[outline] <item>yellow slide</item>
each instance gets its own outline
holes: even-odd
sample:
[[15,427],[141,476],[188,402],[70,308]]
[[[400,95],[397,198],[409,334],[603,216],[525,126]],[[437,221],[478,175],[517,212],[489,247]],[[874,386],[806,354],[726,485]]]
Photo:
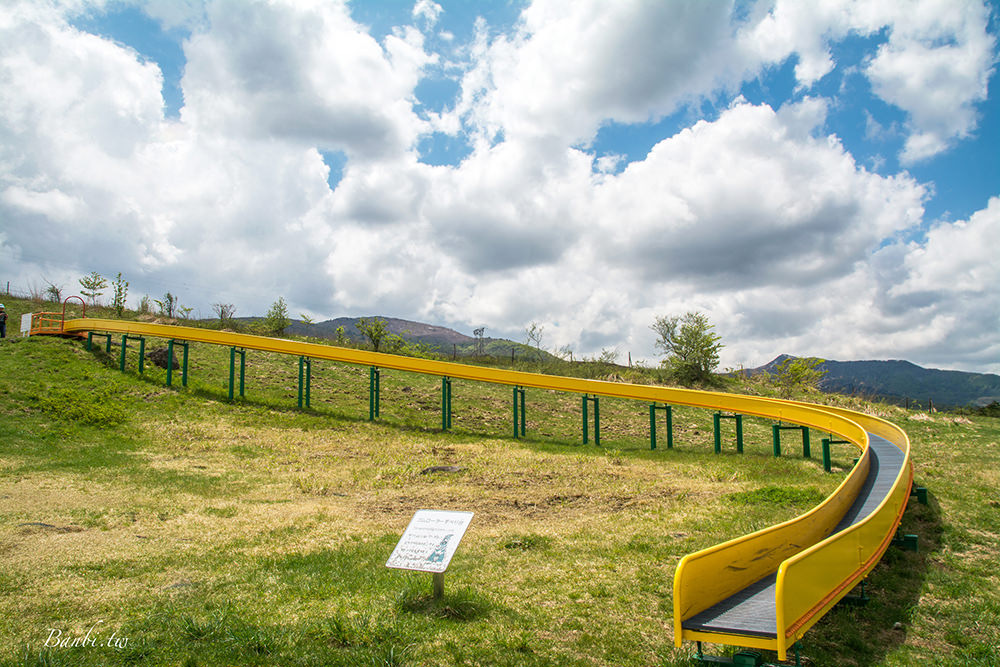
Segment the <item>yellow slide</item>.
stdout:
[[460,379],[714,409],[774,419],[824,431],[859,448],[859,461],[830,498],[800,517],[683,557],[676,570],[674,580],[674,642],[679,647],[684,639],[774,650],[783,661],[789,648],[874,567],[893,538],[909,497],[912,475],[909,440],[900,428],[875,417],[837,408],[780,400],[711,392],[616,383],[489,368],[215,330],[104,319],[86,318],[65,321],[37,333],[107,332],[222,345]]

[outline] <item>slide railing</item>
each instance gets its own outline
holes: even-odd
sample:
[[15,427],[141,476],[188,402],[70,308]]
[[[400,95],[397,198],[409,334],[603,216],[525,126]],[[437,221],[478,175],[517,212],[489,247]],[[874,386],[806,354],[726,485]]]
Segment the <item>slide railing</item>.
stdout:
[[[79,333],[98,331],[222,345],[467,380],[705,408],[768,418],[821,430],[850,442],[860,450],[859,461],[839,486],[822,504],[797,518],[683,557],[674,576],[674,639],[677,647],[686,639],[777,650],[780,660],[796,640],[873,568],[893,536],[907,501],[912,477],[906,433],[886,421],[849,410],[767,398],[573,378],[431,360],[305,342],[190,327],[93,318],[65,320],[57,332],[47,328],[44,333]],[[684,621],[771,573],[778,572],[775,596],[776,627],[771,636],[693,631],[683,627]],[[904,464],[876,510],[862,521],[835,534],[830,534],[855,500],[870,471],[869,432],[885,438],[901,450]]]

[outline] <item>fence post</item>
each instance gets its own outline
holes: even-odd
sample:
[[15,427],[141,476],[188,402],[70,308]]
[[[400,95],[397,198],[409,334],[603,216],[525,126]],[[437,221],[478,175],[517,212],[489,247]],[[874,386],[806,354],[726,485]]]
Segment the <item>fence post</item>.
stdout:
[[721,454],[721,414],[717,411],[713,416],[714,438],[714,450],[715,454]]
[[168,350],[166,370],[166,385],[171,388],[172,385],[172,381],[173,351],[174,342],[172,339],[168,341]]
[[240,398],[244,398],[245,394],[245,376],[246,354],[246,348],[238,349],[233,345],[230,355],[230,367],[228,391],[230,401],[234,400],[235,384],[235,357],[238,352],[240,356],[240,369],[239,392]]
[[306,409],[310,407],[311,371],[311,359],[304,356],[299,356],[299,374],[298,397],[298,406],[300,410],[303,406],[303,398]]
[[380,415],[380,369],[371,365],[369,376],[370,381],[369,392],[369,421],[372,421]]
[[452,424],[451,413],[451,379],[446,376],[442,376],[442,430],[446,431],[450,429]]
[[526,416],[525,415],[525,390],[519,386],[513,387],[513,426],[514,438],[523,437],[525,433]]

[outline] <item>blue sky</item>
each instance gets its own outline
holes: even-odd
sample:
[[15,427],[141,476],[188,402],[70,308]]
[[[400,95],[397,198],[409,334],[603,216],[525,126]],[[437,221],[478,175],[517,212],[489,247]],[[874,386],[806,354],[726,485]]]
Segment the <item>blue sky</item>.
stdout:
[[257,2],[230,0],[68,2],[11,2],[0,42],[0,145],[7,165],[0,173],[0,264],[23,290],[51,283],[71,289],[89,271],[128,276],[134,297],[171,290],[196,312],[209,317],[213,303],[232,302],[241,315],[260,314],[278,296],[312,317],[385,314],[521,339],[532,322],[545,328],[544,346],[580,357],[608,349],[656,364],[650,325],[657,315],[707,311],[725,342],[724,365],[758,365],[782,353],[848,358],[905,358],[928,366],[1000,372],[1000,264],[982,250],[1000,240],[1000,108],[997,100],[998,4],[973,1],[877,6],[852,0],[715,3],[518,1]]

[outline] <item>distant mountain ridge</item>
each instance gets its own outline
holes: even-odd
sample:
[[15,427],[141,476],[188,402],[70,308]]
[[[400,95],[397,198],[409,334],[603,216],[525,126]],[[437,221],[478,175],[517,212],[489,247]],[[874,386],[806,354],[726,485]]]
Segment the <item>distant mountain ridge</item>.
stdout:
[[408,341],[439,347],[475,343],[475,338],[446,327],[389,317],[374,316],[359,318],[342,317],[310,324],[295,320],[286,331],[287,333],[329,339],[337,339],[337,328],[343,327],[345,336],[353,341],[363,341],[364,337],[357,328],[357,322],[363,319],[384,321],[389,332],[400,336]]
[[[971,405],[983,406],[1000,399],[1000,375],[924,368],[905,360],[887,360],[847,361],[825,360],[819,369],[827,371],[819,385],[822,391],[879,397],[899,404],[909,400],[925,406],[932,402],[936,406],[960,407]],[[783,354],[763,366],[747,371],[752,374],[761,372],[774,373],[778,365],[791,356]]]
[[[547,359],[553,356],[548,353],[508,339],[483,337],[481,348],[477,349],[477,338],[463,334],[450,328],[397,318],[381,316],[368,316],[359,318],[341,317],[310,324],[293,319],[284,333],[330,340],[338,340],[337,330],[342,327],[344,337],[355,343],[365,343],[366,339],[356,326],[360,320],[383,320],[389,332],[399,336],[408,342],[425,345],[445,355],[452,354],[466,357],[479,355],[510,358],[515,355],[518,359],[543,357]],[[261,317],[243,317],[236,320],[247,322],[260,321]]]

